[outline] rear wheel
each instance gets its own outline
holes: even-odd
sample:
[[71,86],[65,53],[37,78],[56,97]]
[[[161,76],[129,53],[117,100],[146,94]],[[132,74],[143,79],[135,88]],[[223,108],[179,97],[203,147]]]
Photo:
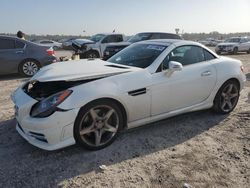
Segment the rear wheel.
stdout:
[[239,97],[239,86],[237,82],[233,80],[228,80],[230,81],[225,82],[219,90],[214,100],[214,104],[213,108],[215,112],[223,114],[229,113],[236,107]]
[[19,73],[25,76],[31,77],[32,76],[36,73],[37,73],[40,68],[40,64],[37,61],[33,60],[26,60],[22,62],[19,66]]
[[111,144],[116,138],[119,132],[123,126],[123,117],[122,113],[120,109],[116,104],[111,101],[105,100],[100,100],[91,103],[85,107],[81,109],[77,117],[74,128],[74,135],[77,143],[83,146],[88,149],[93,150],[98,150],[103,148]]

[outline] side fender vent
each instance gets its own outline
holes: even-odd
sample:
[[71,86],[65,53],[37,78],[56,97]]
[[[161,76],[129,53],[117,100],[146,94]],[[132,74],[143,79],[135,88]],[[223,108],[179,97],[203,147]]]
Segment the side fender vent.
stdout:
[[128,94],[132,96],[138,96],[136,95],[146,94],[147,90],[146,92],[146,88],[140,88],[142,89],[132,90],[134,91],[129,91]]

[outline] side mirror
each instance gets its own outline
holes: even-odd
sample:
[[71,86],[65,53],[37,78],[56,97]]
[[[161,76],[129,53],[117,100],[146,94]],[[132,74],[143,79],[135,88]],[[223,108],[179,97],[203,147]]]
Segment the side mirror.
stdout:
[[169,64],[169,70],[172,72],[177,71],[181,71],[183,67],[181,63],[174,61],[170,61]]

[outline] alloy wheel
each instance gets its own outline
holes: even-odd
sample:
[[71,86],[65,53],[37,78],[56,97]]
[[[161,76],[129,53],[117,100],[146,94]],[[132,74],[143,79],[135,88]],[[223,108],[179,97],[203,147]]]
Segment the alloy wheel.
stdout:
[[82,141],[91,146],[98,147],[106,144],[117,134],[119,126],[119,117],[115,109],[107,105],[99,105],[90,109],[84,116],[81,120],[79,128],[79,133],[82,140]]
[[39,69],[38,65],[34,62],[30,61],[28,61],[24,63],[22,67],[23,73],[28,76],[32,76],[36,73],[37,73]]
[[238,89],[236,85],[232,83],[231,83],[227,85],[223,90],[221,94],[221,99],[219,100],[221,100],[220,104],[221,108],[224,112],[230,112],[236,105],[239,97],[239,93]]

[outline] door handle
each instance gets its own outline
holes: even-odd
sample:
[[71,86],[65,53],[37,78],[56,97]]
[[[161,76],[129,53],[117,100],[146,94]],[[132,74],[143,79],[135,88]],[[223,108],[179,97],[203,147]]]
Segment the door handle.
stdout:
[[24,53],[24,51],[20,50],[22,51],[17,51],[14,53],[19,54]]
[[211,71],[206,71],[202,73],[201,72],[201,76],[210,76],[211,75]]

